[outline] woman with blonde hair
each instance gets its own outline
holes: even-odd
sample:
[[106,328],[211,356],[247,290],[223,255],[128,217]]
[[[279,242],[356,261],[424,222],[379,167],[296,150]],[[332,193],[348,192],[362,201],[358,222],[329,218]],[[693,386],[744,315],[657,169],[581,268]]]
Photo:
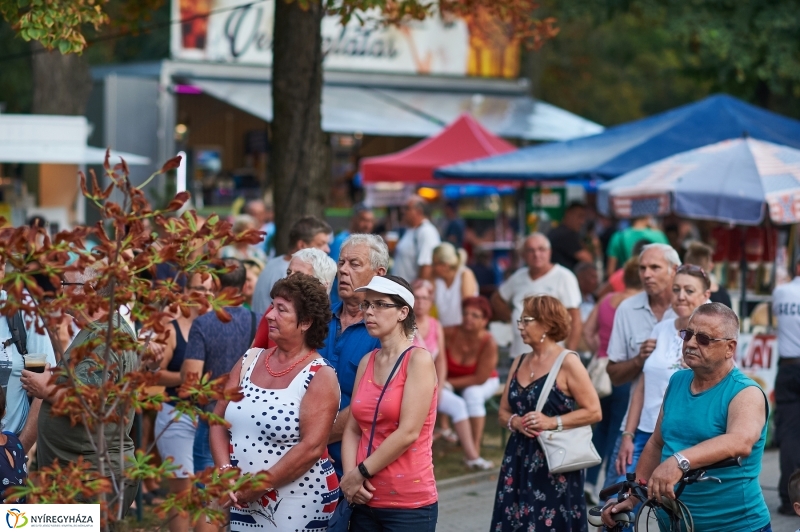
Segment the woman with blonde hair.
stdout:
[[462,325],[462,301],[468,298],[477,296],[479,292],[479,287],[474,273],[466,266],[467,256],[466,251],[457,248],[450,243],[446,242],[437,246],[433,252],[433,266],[435,293],[435,303],[439,320],[443,327]]

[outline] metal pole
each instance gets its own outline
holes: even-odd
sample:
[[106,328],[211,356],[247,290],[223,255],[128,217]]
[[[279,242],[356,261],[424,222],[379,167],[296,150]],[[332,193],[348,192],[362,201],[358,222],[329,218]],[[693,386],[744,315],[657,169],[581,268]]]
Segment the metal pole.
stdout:
[[744,332],[744,322],[746,315],[747,302],[746,301],[747,289],[746,285],[747,281],[747,269],[746,246],[746,228],[742,226],[740,229],[741,231],[740,246],[741,246],[740,267],[741,286],[740,287],[740,323],[742,328],[742,332]]

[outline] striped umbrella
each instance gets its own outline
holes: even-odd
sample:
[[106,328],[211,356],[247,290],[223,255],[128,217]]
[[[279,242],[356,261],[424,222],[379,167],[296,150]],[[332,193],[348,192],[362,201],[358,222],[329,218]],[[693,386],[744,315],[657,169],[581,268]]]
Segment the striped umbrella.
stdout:
[[626,218],[650,215],[662,216],[671,212],[687,218],[703,219],[742,225],[758,225],[763,221],[768,210],[770,219],[776,224],[800,223],[800,150],[751,138],[727,140],[678,154],[634,170],[601,185],[598,189],[598,208],[603,214]]

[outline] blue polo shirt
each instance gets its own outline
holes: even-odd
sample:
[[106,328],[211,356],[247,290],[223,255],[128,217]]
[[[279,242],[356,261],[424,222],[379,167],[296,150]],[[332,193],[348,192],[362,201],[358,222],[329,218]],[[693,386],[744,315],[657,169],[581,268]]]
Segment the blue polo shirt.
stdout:
[[[350,405],[358,367],[359,363],[364,356],[373,350],[380,347],[379,340],[369,335],[363,321],[354,324],[342,330],[340,315],[344,304],[340,302],[332,306],[333,318],[330,323],[324,347],[318,350],[319,354],[328,361],[336,371],[341,392],[340,409],[344,409]],[[328,450],[331,457],[335,460],[334,467],[338,475],[342,477],[341,450],[341,442],[329,444]]]

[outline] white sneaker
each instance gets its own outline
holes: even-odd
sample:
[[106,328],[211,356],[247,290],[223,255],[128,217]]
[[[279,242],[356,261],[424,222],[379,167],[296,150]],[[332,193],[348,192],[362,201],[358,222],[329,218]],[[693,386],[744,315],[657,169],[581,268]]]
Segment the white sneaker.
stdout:
[[471,469],[482,470],[482,471],[489,470],[494,468],[494,463],[481,457],[477,457],[476,459],[470,460],[465,460],[465,465]]

